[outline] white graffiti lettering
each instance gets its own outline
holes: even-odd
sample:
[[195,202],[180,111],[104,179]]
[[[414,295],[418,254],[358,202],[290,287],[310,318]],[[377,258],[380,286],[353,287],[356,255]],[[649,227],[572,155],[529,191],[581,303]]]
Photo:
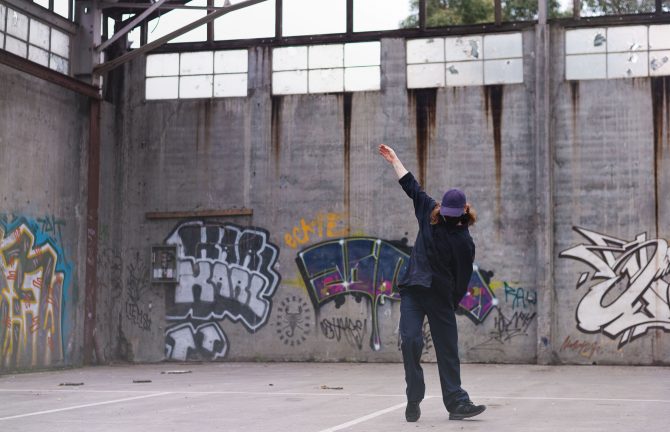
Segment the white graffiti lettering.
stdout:
[[[579,329],[587,333],[596,333],[601,332],[615,340],[620,334],[619,348],[643,335],[651,328],[660,328],[670,332],[670,323],[669,284],[663,279],[670,271],[670,254],[667,241],[663,239],[647,240],[646,233],[640,234],[632,241],[626,241],[577,227],[576,231],[591,242],[578,245],[560,253],[559,257],[570,258],[586,263],[596,271],[592,275],[583,273],[577,283],[577,289],[589,280],[598,282],[590,286],[578,305],[576,315]],[[614,300],[610,299],[617,288],[624,290]]]

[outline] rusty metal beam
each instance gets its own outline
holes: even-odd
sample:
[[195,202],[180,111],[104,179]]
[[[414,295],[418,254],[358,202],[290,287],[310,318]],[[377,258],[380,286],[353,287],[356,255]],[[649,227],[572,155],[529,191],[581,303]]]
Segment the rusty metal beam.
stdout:
[[177,37],[218,18],[227,13],[266,1],[268,0],[248,0],[223,8],[193,22],[183,27],[139,48],[98,66],[94,68],[93,73],[99,75],[107,72],[129,61],[154,49],[164,44]]
[[239,209],[226,209],[210,210],[188,211],[153,212],[147,212],[145,215],[146,219],[152,220],[167,219],[201,218],[206,217],[219,217],[242,216],[253,216],[253,209],[241,208]]
[[164,3],[169,0],[158,0],[143,12],[137,16],[132,19],[131,22],[117,32],[110,38],[96,47],[95,48],[96,52],[100,52],[111,45],[126,34],[133,29],[147,17],[151,14]]
[[[101,2],[101,9],[110,9],[114,8],[125,9],[147,9],[152,8],[153,4],[139,3],[133,3],[123,2],[115,3]],[[158,9],[163,10],[185,9],[198,10],[203,10],[214,11],[224,9],[224,7],[209,6],[192,6],[184,4],[164,4],[158,7]]]
[[31,75],[93,99],[100,99],[100,93],[98,88],[96,87],[55,71],[23,58],[0,49],[0,63]]

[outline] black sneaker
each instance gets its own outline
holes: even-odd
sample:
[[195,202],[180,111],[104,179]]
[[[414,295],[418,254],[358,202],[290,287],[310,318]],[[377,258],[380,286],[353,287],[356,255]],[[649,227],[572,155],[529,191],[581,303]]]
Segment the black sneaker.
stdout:
[[420,417],[421,413],[420,408],[419,406],[420,402],[408,402],[405,413],[406,421],[409,422],[417,422]]
[[478,415],[485,411],[486,407],[485,405],[474,405],[473,401],[468,400],[467,401],[459,402],[452,407],[452,408],[448,410],[450,414],[449,417],[450,420],[460,420]]

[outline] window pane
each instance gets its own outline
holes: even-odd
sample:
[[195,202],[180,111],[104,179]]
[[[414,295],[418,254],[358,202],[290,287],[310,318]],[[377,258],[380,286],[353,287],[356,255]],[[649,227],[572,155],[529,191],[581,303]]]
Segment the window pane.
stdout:
[[39,22],[35,20],[31,19],[30,24],[30,33],[29,42],[43,49],[48,50],[49,48],[50,32],[50,28],[46,25]]
[[587,17],[590,16],[615,15],[619,15],[643,13],[653,13],[655,10],[655,0],[623,0],[617,1],[609,0],[605,1],[587,0],[581,0],[581,16]]
[[160,78],[147,78],[145,91],[146,99],[174,99],[178,98],[178,91],[179,77],[162,77]]
[[412,2],[408,0],[354,0],[354,31],[358,32],[369,31],[391,30],[395,29],[417,27],[418,25],[418,15],[413,14]]
[[242,74],[236,74],[214,75],[214,97],[247,97],[247,73]]
[[48,9],[49,4],[49,0],[33,0],[34,3]]
[[[160,38],[206,15],[206,10],[189,10],[177,9],[172,11],[165,11],[160,17],[153,20],[148,23],[148,41],[151,42]],[[203,25],[170,41],[170,43],[206,41],[207,37],[207,32],[206,25]],[[207,0],[194,0],[189,3],[190,6],[207,6]]]
[[662,7],[663,12],[670,12],[670,0],[663,0]]
[[336,33],[344,33],[346,30],[346,0],[283,0],[283,36],[289,36]]
[[[214,36],[216,40],[224,40],[243,39],[275,37],[275,0],[267,0],[261,3],[228,13],[214,22]],[[224,0],[216,0],[215,5],[219,7],[224,5]],[[232,3],[233,5],[241,0],[235,0]]]
[[279,94],[303,94],[307,93],[307,71],[301,70],[297,71],[274,72],[272,75],[272,93],[276,95]]
[[182,53],[180,57],[180,75],[198,75],[213,74],[214,69],[213,62],[213,51],[207,51],[205,52],[192,52]]
[[59,56],[69,58],[70,43],[70,39],[68,35],[55,29],[51,29],[51,51],[59,55]]
[[68,18],[69,10],[69,1],[71,0],[54,0],[54,12],[66,18]]
[[214,52],[214,73],[238,73],[242,72],[246,74],[248,70],[248,50],[231,50],[229,51],[220,51]]
[[11,9],[7,9],[6,30],[7,34],[15,37],[23,41],[27,41],[28,33],[28,17]]
[[179,74],[179,54],[175,53],[171,53],[169,54],[156,54],[147,56],[146,61],[146,77],[159,76],[175,76]]
[[381,71],[379,66],[372,66],[370,67],[354,67],[345,69],[345,91],[373,91],[380,90],[381,86]]
[[205,75],[203,76],[192,76],[180,77],[179,94],[179,98],[211,98],[213,95],[213,75]]

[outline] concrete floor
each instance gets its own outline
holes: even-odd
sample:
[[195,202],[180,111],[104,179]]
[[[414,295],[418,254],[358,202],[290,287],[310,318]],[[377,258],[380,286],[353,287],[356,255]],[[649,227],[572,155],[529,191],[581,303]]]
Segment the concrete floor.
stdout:
[[435,364],[424,364],[428,395],[422,404],[422,416],[418,423],[406,423],[404,419],[404,384],[402,364],[228,363],[191,364],[162,363],[149,365],[125,365],[0,376],[0,430],[29,432],[84,431],[199,431],[251,432],[272,431],[311,432],[350,431],[371,432],[444,430],[501,432],[506,431],[663,431],[670,425],[670,368],[646,367],[492,365],[463,364],[463,384],[475,402],[489,406],[481,416],[466,421],[450,421],[441,401]]

